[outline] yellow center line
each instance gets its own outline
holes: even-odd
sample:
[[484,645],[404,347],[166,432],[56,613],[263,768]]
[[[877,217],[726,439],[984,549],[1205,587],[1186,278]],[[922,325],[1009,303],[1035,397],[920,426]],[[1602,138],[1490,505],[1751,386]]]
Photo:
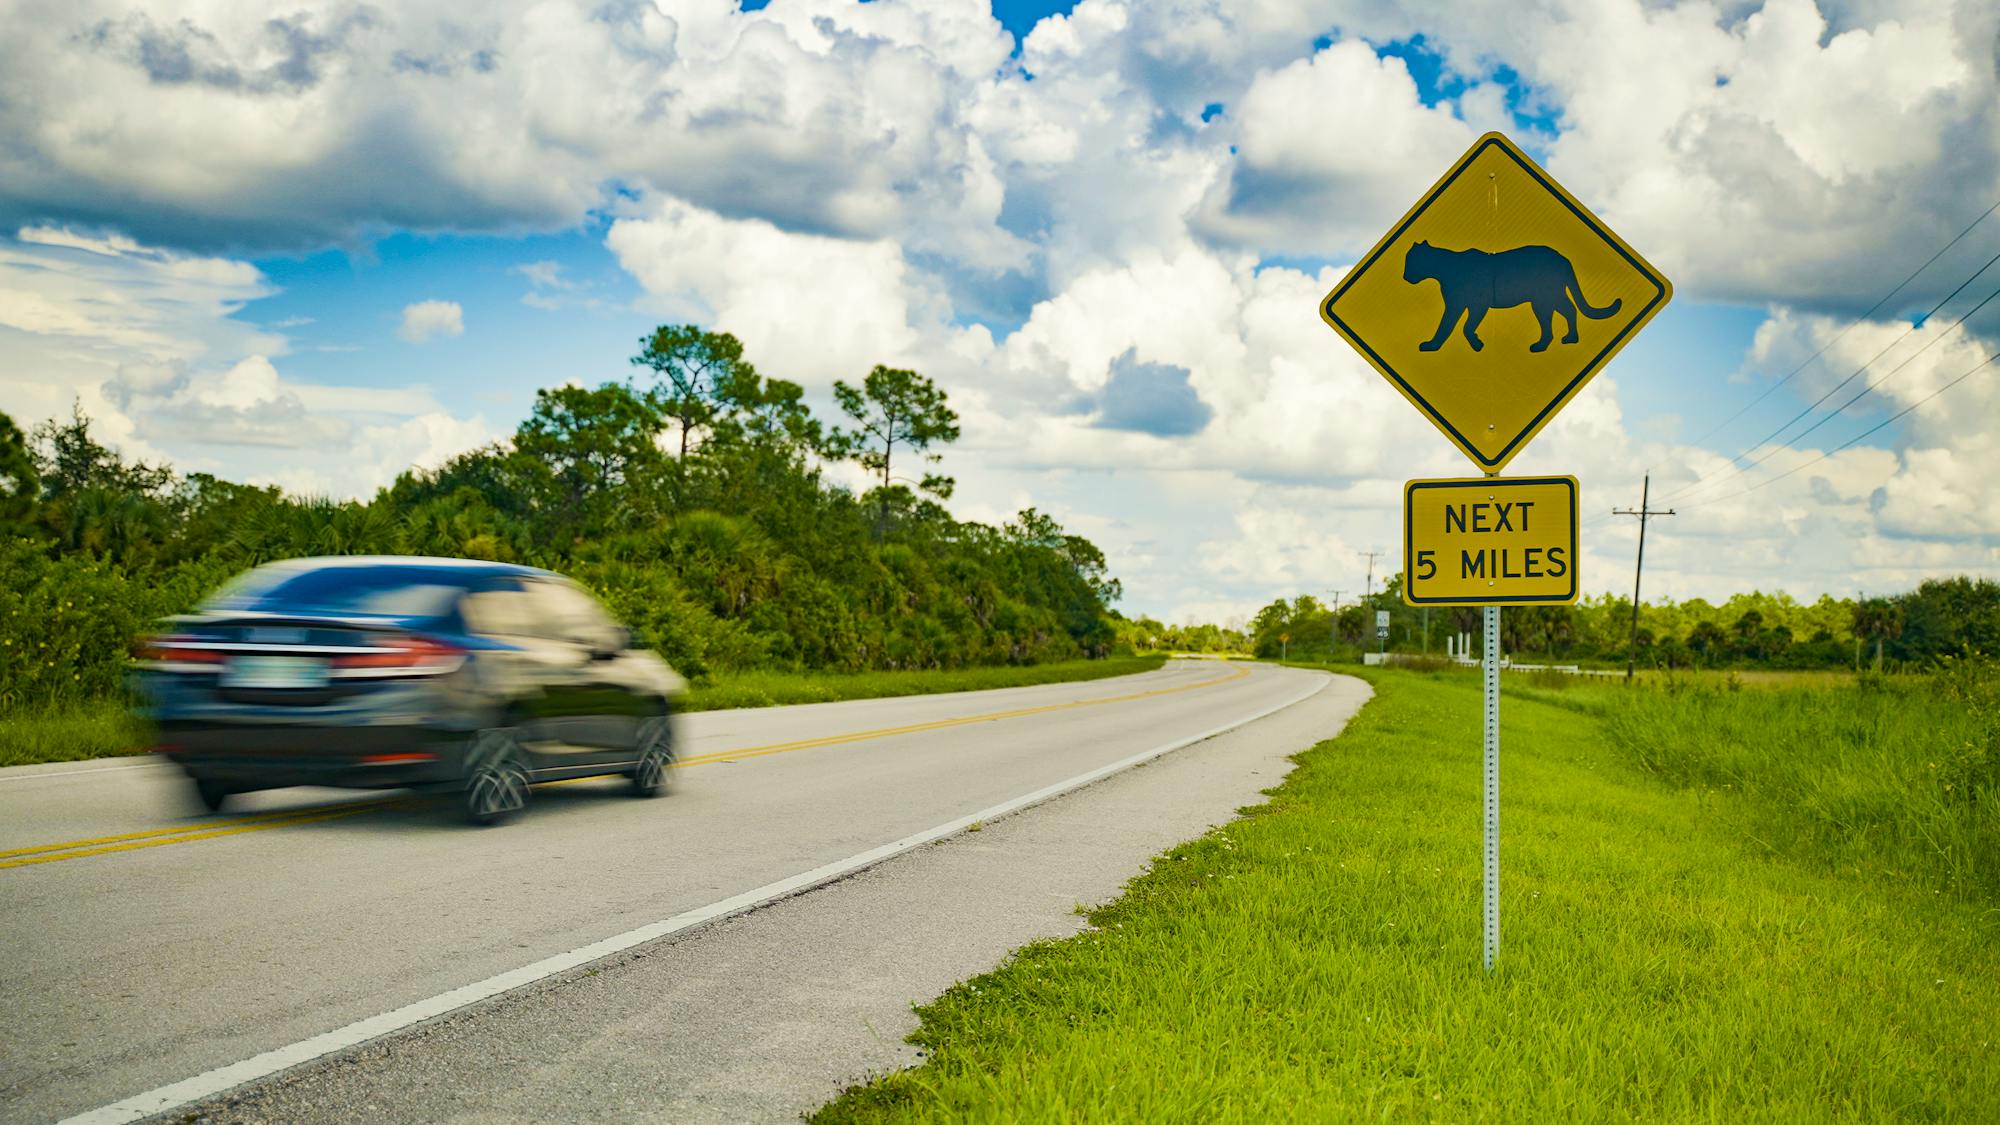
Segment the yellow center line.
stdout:
[[[0,851],[0,860],[21,856],[106,844],[115,844],[129,841],[202,832],[209,829],[234,828],[249,824],[281,819],[286,820],[327,810],[330,806],[311,806],[307,808],[295,808],[159,829],[76,840],[63,843]],[[382,799],[331,806],[356,811],[382,807],[394,799]],[[0,862],[0,867],[12,865]]]
[[319,806],[282,819],[174,836],[170,838],[143,840],[79,850],[62,850],[61,845],[51,849],[54,853],[0,861],[0,868],[10,868],[104,854],[142,849],[324,821],[376,810],[393,805],[406,805],[414,803],[404,799],[391,802],[367,802],[329,809]]
[[[407,798],[389,798],[330,806],[319,805],[179,826],[0,851],[0,869],[176,844],[324,821],[392,807],[407,807],[415,803]],[[974,724],[1154,698],[1241,680],[1252,674],[1250,668],[1241,668],[1221,677],[1140,692],[980,714],[802,740],[718,751],[677,760],[674,768],[733,761]],[[593,777],[543,783],[552,786],[602,779]]]
[[1128,702],[1188,691],[1242,679],[1251,674],[1247,667],[1221,677],[1179,686],[1117,696],[1083,700],[967,716],[790,742],[725,750],[679,759],[674,766],[680,768],[722,761],[731,761],[799,750],[848,743],[1100,705]]

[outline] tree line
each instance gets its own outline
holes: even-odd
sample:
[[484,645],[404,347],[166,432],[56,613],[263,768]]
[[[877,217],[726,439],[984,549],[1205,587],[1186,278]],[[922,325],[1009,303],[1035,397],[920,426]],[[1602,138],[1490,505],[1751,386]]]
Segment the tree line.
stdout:
[[[1842,599],[1826,595],[1804,604],[1785,594],[1741,593],[1717,605],[1701,599],[1641,603],[1635,638],[1630,598],[1614,595],[1585,598],[1570,606],[1509,607],[1501,618],[1502,651],[1525,660],[1624,662],[1630,652],[1643,667],[1828,669],[1849,667],[1928,666],[1941,659],[2000,654],[2000,584],[1985,578],[1959,576],[1924,580],[1914,589],[1897,595]],[[1391,611],[1391,635],[1383,645],[1391,652],[1443,654],[1451,635],[1481,631],[1479,607],[1434,607],[1428,611],[1401,603],[1401,575],[1392,575],[1379,595],[1336,609],[1311,595],[1275,600],[1257,613],[1248,628],[1250,648],[1260,657],[1290,656],[1308,660],[1353,660],[1376,647],[1375,611]]]
[[[918,372],[879,365],[856,383],[836,382],[837,425],[815,417],[799,384],[759,373],[731,334],[668,324],[641,340],[628,380],[542,389],[512,437],[457,456],[433,470],[411,469],[364,501],[311,497],[130,460],[99,441],[81,407],[28,433],[0,414],[0,564],[10,575],[0,594],[0,706],[22,707],[115,693],[131,640],[159,616],[183,611],[243,567],[292,556],[367,553],[444,555],[518,562],[568,573],[592,589],[647,643],[688,674],[763,668],[861,671],[1038,662],[1105,655],[1118,643],[1117,584],[1099,548],[1032,508],[999,527],[954,519],[942,505],[956,483],[933,469],[960,429],[945,392]],[[855,463],[872,483],[859,494],[826,479],[830,464]]]

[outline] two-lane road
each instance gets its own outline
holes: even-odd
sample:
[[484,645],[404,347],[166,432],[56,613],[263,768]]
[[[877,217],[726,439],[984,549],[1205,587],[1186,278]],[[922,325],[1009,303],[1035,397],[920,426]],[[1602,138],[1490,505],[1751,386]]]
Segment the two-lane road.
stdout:
[[[842,874],[1145,755],[1282,712],[1316,696],[1342,695],[1341,706],[1312,728],[1322,738],[1366,693],[1351,681],[1261,666],[1176,661],[1155,673],[1091,683],[685,716],[675,791],[663,800],[635,800],[616,778],[540,788],[524,819],[491,831],[461,827],[434,804],[404,797],[298,789],[252,795],[225,816],[194,816],[180,777],[159,763],[122,761],[0,771],[0,1011],[7,1047],[0,1061],[0,1118],[45,1121],[126,1101],[126,1109],[166,1108],[641,942]],[[1290,753],[1312,738],[1288,733]],[[149,1101],[127,1100],[181,1084]]]

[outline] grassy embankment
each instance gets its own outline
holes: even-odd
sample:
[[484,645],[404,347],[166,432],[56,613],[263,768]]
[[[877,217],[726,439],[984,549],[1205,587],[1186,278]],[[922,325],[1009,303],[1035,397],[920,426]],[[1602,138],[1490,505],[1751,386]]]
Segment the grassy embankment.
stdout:
[[1480,969],[1479,691],[1475,673],[1368,672],[1379,694],[1342,736],[1301,754],[1297,771],[1240,820],[1159,856],[1119,900],[1090,912],[1091,932],[1037,945],[920,1009],[925,1065],[851,1089],[815,1120],[1651,1120],[2000,1119],[2000,685],[1994,675],[1761,690],[1680,681],[1634,688],[1569,679],[1554,687],[1508,679],[1503,707],[1503,952],[1493,978]]
[[[757,671],[718,675],[692,685],[681,709],[699,711],[977,690],[1091,680],[1158,669],[1166,657],[1155,655],[1016,666],[979,667],[945,671],[889,671],[846,674]],[[117,701],[99,701],[54,711],[0,713],[0,766],[89,759],[143,753],[148,743],[148,731]]]

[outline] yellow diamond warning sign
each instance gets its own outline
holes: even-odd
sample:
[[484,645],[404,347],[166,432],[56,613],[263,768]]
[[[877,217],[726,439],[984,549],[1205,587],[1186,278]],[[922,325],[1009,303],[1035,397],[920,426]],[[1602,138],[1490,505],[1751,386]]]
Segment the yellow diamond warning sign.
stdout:
[[1497,473],[1671,298],[1671,283],[1502,134],[1491,132],[1477,141],[1321,302],[1321,316],[1483,470]]
[[1405,483],[1404,600],[1413,605],[1569,604],[1577,599],[1577,481],[1571,476],[1421,480]]

